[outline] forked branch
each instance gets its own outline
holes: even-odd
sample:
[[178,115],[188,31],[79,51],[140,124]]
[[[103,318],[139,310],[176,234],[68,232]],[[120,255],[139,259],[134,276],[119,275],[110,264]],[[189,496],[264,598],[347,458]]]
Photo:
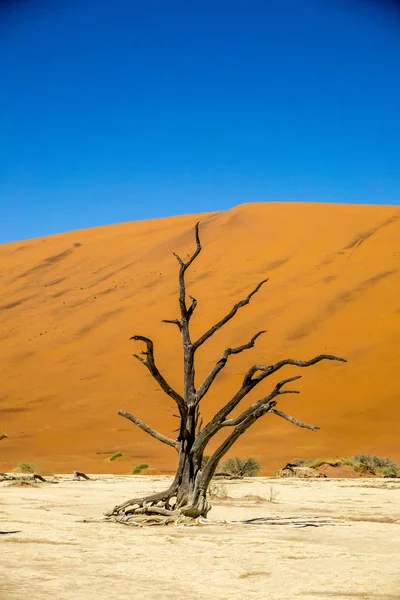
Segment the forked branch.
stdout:
[[[263,365],[256,365],[249,369],[244,378],[242,385],[230,401],[224,405],[204,428],[196,440],[195,444],[195,448],[204,448],[212,437],[220,430],[228,416],[249,393],[263,380],[277,371],[284,366],[291,365],[302,367],[307,367],[315,364],[323,360],[336,360],[342,362],[347,362],[344,358],[331,355],[320,355],[307,361],[302,361],[291,359],[286,359],[269,366]],[[288,392],[279,392],[283,394]],[[283,382],[279,382],[278,386]]]
[[118,414],[126,418],[135,424],[144,431],[159,441],[167,445],[171,446],[177,450],[179,450],[179,443],[175,440],[169,438],[158,432],[133,415],[127,412],[122,410],[118,410]]
[[[185,273],[186,271],[201,252],[202,248],[199,235],[199,223],[197,223],[195,227],[196,250],[189,259],[187,262],[183,261],[179,255],[175,253],[173,253],[180,265],[179,276],[179,301],[181,316],[180,327],[187,329],[187,325],[193,313],[197,303],[193,297],[191,307],[188,309],[186,305],[186,296]],[[188,337],[188,332],[186,332],[186,336]]]
[[222,422],[222,426],[236,426],[252,415],[258,414],[259,409],[267,406],[271,407],[276,405],[276,401],[272,403],[273,399],[280,395],[289,394],[299,394],[299,390],[294,390],[282,389],[285,385],[301,378],[301,376],[295,376],[278,382],[275,387],[268,395],[252,404],[249,408],[244,411],[237,417],[233,419],[227,419]]
[[239,309],[247,305],[250,301],[253,296],[258,292],[262,285],[268,281],[268,279],[265,279],[258,284],[244,299],[235,304],[229,313],[222,318],[219,322],[214,325],[200,337],[197,341],[193,343],[193,349],[195,350],[207,341],[214,333],[220,329],[235,316]]
[[207,462],[202,475],[202,485],[207,486],[219,462],[241,435],[260,418],[268,413],[274,413],[296,425],[316,432],[319,428],[299,421],[283,412],[275,408],[277,401],[273,398],[285,393],[300,393],[295,390],[280,390],[284,385],[300,377],[294,377],[278,383],[269,395],[255,403],[235,419],[223,422],[227,425],[235,426],[233,430],[211,456]]
[[[292,359],[286,359],[279,361],[273,365],[266,366],[264,365],[255,365],[248,370],[244,378],[243,385],[252,381],[261,381],[287,365],[291,365],[299,367],[309,367],[323,360],[333,360],[343,362],[348,362],[344,359],[333,355],[321,354],[307,361],[304,361]],[[259,371],[258,375],[255,374]]]
[[206,394],[219,373],[225,366],[227,362],[230,355],[239,354],[245,350],[253,348],[257,338],[262,335],[266,331],[260,331],[255,334],[247,344],[244,344],[235,348],[228,348],[225,350],[216,364],[207,376],[201,386],[197,389],[196,396],[196,400],[198,404]]

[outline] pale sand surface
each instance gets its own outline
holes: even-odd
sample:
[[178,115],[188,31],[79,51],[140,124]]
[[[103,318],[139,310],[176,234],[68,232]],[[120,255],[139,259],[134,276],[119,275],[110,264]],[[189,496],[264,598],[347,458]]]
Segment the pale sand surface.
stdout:
[[[17,487],[0,484],[0,530],[21,530],[13,535],[1,535],[2,553],[0,580],[0,598],[6,600],[39,600],[51,598],[63,600],[112,599],[239,599],[253,598],[289,600],[348,599],[358,598],[386,600],[400,599],[400,480],[377,479],[339,480],[278,480],[263,478],[224,483],[231,499],[215,502],[209,517],[219,523],[200,527],[132,528],[113,523],[81,521],[99,518],[106,509],[135,495],[165,488],[170,480],[167,476],[104,476],[88,482],[73,482],[71,477],[61,476],[59,485],[44,484],[39,487]],[[249,495],[269,496],[272,487],[277,502],[258,502],[244,497]],[[235,524],[231,522],[264,517],[266,522],[257,525]]]

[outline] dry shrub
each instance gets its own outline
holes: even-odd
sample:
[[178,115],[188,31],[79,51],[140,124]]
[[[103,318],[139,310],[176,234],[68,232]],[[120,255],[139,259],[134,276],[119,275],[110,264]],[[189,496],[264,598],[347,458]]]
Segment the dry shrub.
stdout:
[[222,473],[232,476],[240,478],[247,477],[254,477],[260,472],[261,466],[259,462],[256,458],[252,457],[241,458],[237,457],[227,459],[222,466]]
[[228,490],[228,486],[225,484],[212,481],[209,486],[208,491],[208,495],[210,499],[217,500],[225,500],[229,498]]
[[20,473],[32,473],[32,475],[35,471],[35,466],[33,463],[21,462],[13,470],[13,472]]
[[7,487],[12,487],[10,486],[17,487],[39,487],[39,485],[32,480],[16,480],[9,483],[8,483]]
[[266,502],[275,503],[279,502],[279,498],[280,498],[279,494],[271,485],[266,495],[265,496],[265,500]]

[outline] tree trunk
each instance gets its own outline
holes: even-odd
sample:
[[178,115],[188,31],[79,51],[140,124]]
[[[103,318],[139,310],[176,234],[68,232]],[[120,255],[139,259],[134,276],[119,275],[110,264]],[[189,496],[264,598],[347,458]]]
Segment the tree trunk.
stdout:
[[189,407],[185,420],[182,420],[181,435],[182,437],[178,453],[179,461],[177,471],[170,488],[162,492],[139,498],[135,498],[121,505],[117,506],[111,511],[105,514],[110,517],[118,517],[119,522],[128,523],[132,521],[150,523],[164,522],[167,524],[172,521],[177,522],[201,517],[206,518],[211,507],[206,498],[208,485],[204,487],[202,466],[203,450],[192,451],[196,437],[196,414],[197,410],[195,406]]

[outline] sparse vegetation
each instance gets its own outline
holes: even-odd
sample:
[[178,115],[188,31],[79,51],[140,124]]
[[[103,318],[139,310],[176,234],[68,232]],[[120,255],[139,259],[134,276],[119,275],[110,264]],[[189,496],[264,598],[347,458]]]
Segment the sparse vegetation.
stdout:
[[133,468],[132,472],[133,474],[137,474],[141,473],[141,471],[148,468],[148,464],[144,463],[141,463]]
[[217,500],[225,500],[229,498],[228,490],[228,486],[225,484],[212,481],[209,486],[208,491],[208,496],[210,499]]
[[265,500],[268,502],[273,503],[277,503],[279,500],[279,494],[271,485],[266,495],[265,496]]
[[27,473],[34,473],[35,471],[35,465],[31,463],[23,462],[18,464],[16,468],[15,467],[14,472]]
[[241,458],[237,457],[233,457],[226,460],[222,465],[222,473],[232,476],[240,478],[247,477],[254,477],[260,472],[261,466],[259,462],[256,458],[252,457]]
[[363,474],[382,474],[390,477],[395,477],[400,474],[400,468],[392,459],[385,457],[379,457],[374,455],[358,454],[347,459],[343,459],[342,464],[353,466],[356,471]]
[[122,457],[122,453],[120,452],[115,452],[109,459],[109,461],[113,461],[117,459],[118,458]]
[[327,465],[335,467],[339,466],[344,463],[340,460],[336,459],[319,458],[315,459],[296,459],[290,464],[300,467],[305,467],[312,468],[316,469],[324,465]]
[[35,480],[14,480],[7,484],[7,487],[12,487],[10,486],[17,487],[39,487]]
[[316,469],[322,466],[327,465],[334,467],[339,467],[345,465],[353,467],[356,472],[367,475],[383,475],[387,477],[396,477],[400,475],[400,467],[392,459],[385,457],[379,457],[374,455],[362,454],[358,454],[348,458],[336,459],[324,459],[320,458],[314,459],[302,459],[296,458],[290,464],[301,467],[308,467]]
[[271,503],[275,503],[279,502],[279,494],[271,485],[268,491],[265,495],[248,494],[242,497],[243,500],[247,500],[258,504],[267,502]]

